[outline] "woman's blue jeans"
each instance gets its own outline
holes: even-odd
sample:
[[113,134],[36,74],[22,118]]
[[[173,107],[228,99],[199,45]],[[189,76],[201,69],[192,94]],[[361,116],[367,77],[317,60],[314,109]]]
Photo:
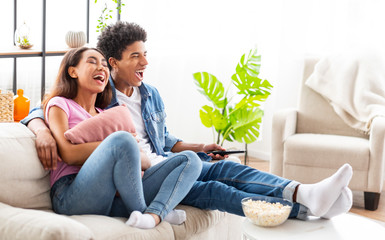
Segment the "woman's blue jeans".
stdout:
[[[202,163],[195,153],[188,151],[182,152],[146,170],[142,179],[139,149],[135,138],[129,132],[116,132],[107,137],[95,150],[86,161],[77,175],[71,175],[60,178],[54,185],[51,191],[52,204],[55,212],[68,215],[83,214],[97,214],[101,215],[129,217],[130,213],[135,210],[142,212],[154,213],[163,219],[186,195],[201,172]],[[118,190],[120,197],[115,197]]]
[[[259,195],[270,196],[287,199],[292,201],[293,194],[296,187],[299,183],[285,179],[269,173],[263,172],[241,164],[230,161],[220,161],[215,163],[203,162],[202,172],[198,179],[194,184],[190,191],[181,203],[203,209],[219,210],[242,216],[244,216],[241,204],[241,200],[246,197],[259,196]],[[295,217],[301,219],[307,218],[307,209],[305,206],[295,203],[291,211],[290,217]]]

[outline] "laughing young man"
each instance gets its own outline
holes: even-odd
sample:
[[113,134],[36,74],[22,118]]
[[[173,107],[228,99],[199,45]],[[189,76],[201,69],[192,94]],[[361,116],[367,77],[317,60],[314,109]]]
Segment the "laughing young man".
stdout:
[[[290,217],[304,219],[309,215],[328,218],[347,212],[352,206],[352,195],[348,185],[352,176],[352,169],[350,165],[346,164],[330,177],[315,184],[302,184],[251,168],[241,164],[230,161],[221,161],[214,163],[203,161],[203,168],[200,176],[184,199],[181,203],[203,209],[215,209],[243,216],[241,200],[246,197],[261,195],[271,196],[288,199],[294,202]],[[138,135],[139,145],[146,152],[153,165],[158,163],[178,152],[186,150],[191,150],[197,153],[203,160],[216,159],[224,159],[220,156],[206,153],[215,150],[225,150],[217,144],[198,144],[186,143],[172,135],[168,131],[165,124],[165,110],[163,102],[156,88],[143,82],[145,70],[148,63],[146,56],[147,52],[145,45],[147,35],[144,29],[133,23],[119,22],[104,29],[98,40],[97,47],[105,53],[111,73],[110,80],[113,90],[113,97],[109,107],[113,107],[124,104],[130,109]],[[57,156],[56,144],[41,121],[39,111],[34,111],[23,121],[37,136],[36,143],[39,157],[43,165],[47,169],[55,168]]]

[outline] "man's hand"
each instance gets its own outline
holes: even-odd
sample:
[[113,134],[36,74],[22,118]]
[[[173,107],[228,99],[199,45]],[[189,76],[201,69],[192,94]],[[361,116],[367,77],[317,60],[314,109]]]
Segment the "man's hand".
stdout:
[[[225,151],[225,149],[217,144],[213,143],[211,144],[207,144],[203,146],[203,151],[206,153],[210,151]],[[228,157],[228,155],[224,155],[224,156],[217,154],[215,155],[212,153],[207,154],[215,160],[222,160]]]
[[58,156],[57,147],[56,142],[49,129],[47,128],[43,128],[35,131],[36,137],[36,138],[35,142],[38,155],[39,158],[45,170],[55,170],[57,166],[57,160],[61,161],[61,160]]
[[[180,152],[186,150],[190,150],[196,152],[204,152],[206,153],[210,151],[225,151],[225,149],[217,144],[214,143],[210,144],[195,144],[182,142],[180,141],[175,144],[171,150],[173,151],[171,152]],[[222,156],[218,154],[214,155],[213,153],[209,153],[211,154],[207,154],[215,160],[222,160],[228,157],[228,155],[226,155]]]
[[27,126],[36,136],[35,144],[37,150],[38,156],[45,170],[52,170],[56,169],[58,160],[61,161],[61,160],[58,156],[56,141],[52,135],[51,132],[43,120],[39,118],[35,118],[30,121]]

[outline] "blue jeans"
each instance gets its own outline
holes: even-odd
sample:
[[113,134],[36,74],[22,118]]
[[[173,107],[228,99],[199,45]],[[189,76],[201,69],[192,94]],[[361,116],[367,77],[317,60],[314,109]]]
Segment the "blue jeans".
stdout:
[[[259,196],[259,195],[270,196],[292,200],[293,195],[295,188],[299,183],[282,178],[269,173],[263,172],[247,166],[230,161],[220,161],[215,163],[203,162],[202,172],[198,179],[194,184],[190,191],[181,203],[203,209],[218,210],[227,212],[242,216],[244,216],[241,204],[241,200],[246,197]],[[296,217],[304,220],[307,216],[307,207],[294,202],[290,217]]]
[[[171,162],[167,160],[146,170],[142,180],[141,175],[140,156],[137,143],[134,137],[128,132],[116,132],[107,137],[95,150],[86,161],[77,175],[64,176],[57,181],[51,190],[52,204],[55,212],[68,215],[81,214],[97,214],[101,215],[129,217],[130,213],[135,210],[142,212],[154,213],[163,219],[186,195],[201,172],[201,160],[192,152],[187,151],[174,156]],[[115,197],[118,190],[120,197]]]

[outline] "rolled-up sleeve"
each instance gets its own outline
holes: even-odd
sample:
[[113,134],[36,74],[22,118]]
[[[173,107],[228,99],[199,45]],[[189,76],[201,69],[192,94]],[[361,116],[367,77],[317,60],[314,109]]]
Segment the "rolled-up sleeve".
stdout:
[[163,152],[170,152],[174,145],[178,142],[184,141],[168,133],[167,129],[165,129],[165,145],[163,150],[165,151]]
[[44,114],[43,110],[39,107],[37,107],[33,108],[29,113],[28,116],[21,120],[20,123],[24,124],[25,125],[26,125],[32,120],[36,118],[40,118],[40,119],[44,120]]

